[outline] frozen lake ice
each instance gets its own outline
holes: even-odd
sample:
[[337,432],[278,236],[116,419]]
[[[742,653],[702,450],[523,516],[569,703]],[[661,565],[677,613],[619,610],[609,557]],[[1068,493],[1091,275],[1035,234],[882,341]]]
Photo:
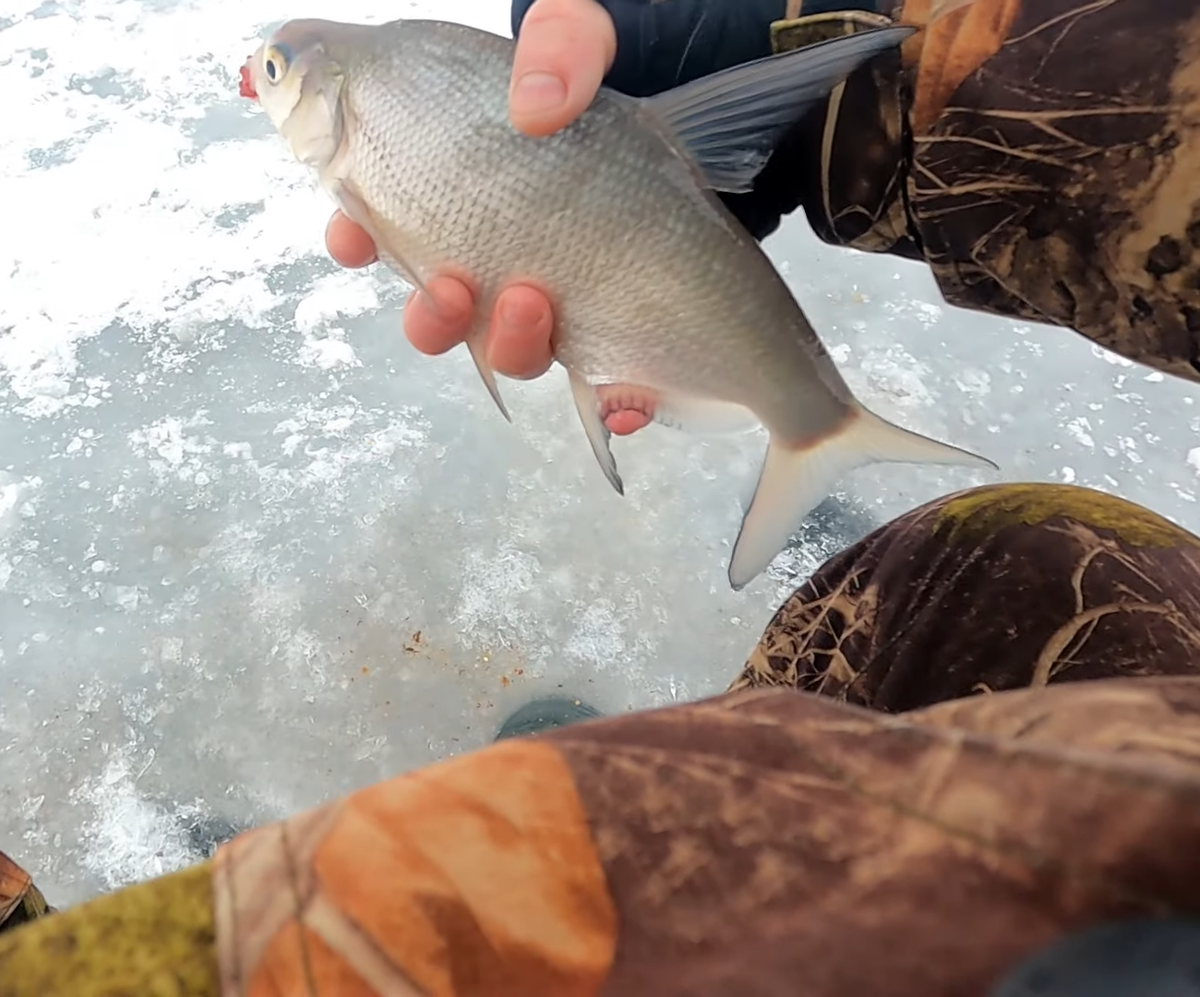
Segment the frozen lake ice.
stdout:
[[503,385],[516,425],[501,420],[464,352],[433,360],[416,355],[399,332],[405,286],[383,272],[344,273],[324,256],[322,234],[331,207],[258,110],[237,96],[237,69],[268,25],[294,15],[369,20],[438,15],[507,33],[508,4],[496,0],[291,5],[268,0],[0,0],[0,76],[9,109],[0,147],[6,226],[0,245],[0,848],[27,866],[57,905],[195,862],[225,836],[408,769],[486,744],[506,714],[535,696],[562,691],[611,713],[715,694],[731,679],[780,601],[826,557],[892,516],[946,492],[1000,478],[1085,483],[1142,503],[1192,529],[1199,529],[1200,417],[1195,388],[1110,355],[1066,330],[1017,324],[947,308],[924,268],[820,245],[798,215],[766,244],[855,389],[880,414],[995,459],[1002,475],[889,465],[851,474],[769,572],[740,594],[728,590],[725,564],[765,446],[762,434],[703,439],[657,428],[614,444],[628,490],[623,500],[606,485],[577,424],[561,370],[535,383]]

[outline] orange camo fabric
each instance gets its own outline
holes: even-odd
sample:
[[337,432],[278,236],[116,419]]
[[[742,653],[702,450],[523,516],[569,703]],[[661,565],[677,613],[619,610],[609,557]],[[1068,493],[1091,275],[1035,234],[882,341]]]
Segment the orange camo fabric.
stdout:
[[571,727],[528,741],[506,743],[369,788],[322,809],[237,838],[220,851],[213,880],[223,997],[564,994],[661,995],[978,996],[1017,959],[1071,929],[1119,916],[1200,911],[1200,678],[1088,681],[965,699],[897,717],[781,689],[749,690],[694,704]]

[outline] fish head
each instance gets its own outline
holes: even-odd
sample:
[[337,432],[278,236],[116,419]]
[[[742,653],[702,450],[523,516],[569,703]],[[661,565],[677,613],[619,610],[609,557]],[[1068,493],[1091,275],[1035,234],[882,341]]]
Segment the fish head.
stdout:
[[288,21],[272,33],[247,60],[241,71],[241,95],[258,100],[275,127],[287,141],[297,159],[320,170],[333,159],[342,145],[345,128],[345,115],[342,101],[345,73],[337,58],[337,24],[316,20]]

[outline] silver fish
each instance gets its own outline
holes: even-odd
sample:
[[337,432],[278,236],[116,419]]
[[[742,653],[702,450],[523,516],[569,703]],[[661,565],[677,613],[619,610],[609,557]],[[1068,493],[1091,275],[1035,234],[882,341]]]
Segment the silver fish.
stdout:
[[464,25],[425,20],[400,20],[374,26],[296,19],[277,29],[243,65],[243,94],[257,98],[298,159],[312,167],[337,205],[373,237],[381,259],[418,288],[439,272],[469,276],[478,293],[478,313],[467,346],[497,406],[508,416],[482,345],[489,313],[502,285],[517,279],[543,287],[555,305],[554,357],[566,370],[586,436],[610,484],[623,493],[597,391],[598,385],[621,385],[624,399],[666,425],[720,431],[760,422],[769,432],[769,448],[730,560],[728,578],[736,591],[763,571],[842,474],[875,460],[996,467],[990,460],[899,428],[859,404],[770,260],[713,192],[749,190],[783,132],[857,67],[900,44],[914,29],[893,27],[858,33],[720,72],[648,99],[633,99],[604,87],[581,118],[549,138],[528,138],[510,125],[507,103],[514,41]]

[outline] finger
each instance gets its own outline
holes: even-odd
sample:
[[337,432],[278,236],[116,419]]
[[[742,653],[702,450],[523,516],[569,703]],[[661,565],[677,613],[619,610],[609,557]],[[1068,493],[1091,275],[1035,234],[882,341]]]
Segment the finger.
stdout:
[[336,262],[347,268],[360,268],[375,262],[377,258],[376,247],[367,232],[340,211],[336,211],[330,219],[325,234],[327,250]]
[[614,24],[608,12],[594,0],[538,0],[530,8],[521,25],[516,48],[510,93],[510,119],[514,127],[532,136],[544,136],[556,132],[577,118],[591,103],[615,57],[617,44]]
[[551,340],[554,326],[553,308],[547,296],[533,287],[522,285],[512,285],[499,296],[488,333],[487,349],[489,361],[496,370],[510,377],[520,379],[532,379],[544,374],[549,368],[553,359]]
[[651,423],[652,417],[647,413],[637,410],[626,409],[610,413],[603,421],[611,433],[618,436],[627,436],[639,431]]
[[405,334],[417,350],[428,355],[438,355],[446,352],[463,342],[470,328],[474,311],[474,299],[470,288],[460,280],[447,276],[439,276],[431,279],[426,286],[429,293],[417,291],[409,297],[405,305],[403,316]]

